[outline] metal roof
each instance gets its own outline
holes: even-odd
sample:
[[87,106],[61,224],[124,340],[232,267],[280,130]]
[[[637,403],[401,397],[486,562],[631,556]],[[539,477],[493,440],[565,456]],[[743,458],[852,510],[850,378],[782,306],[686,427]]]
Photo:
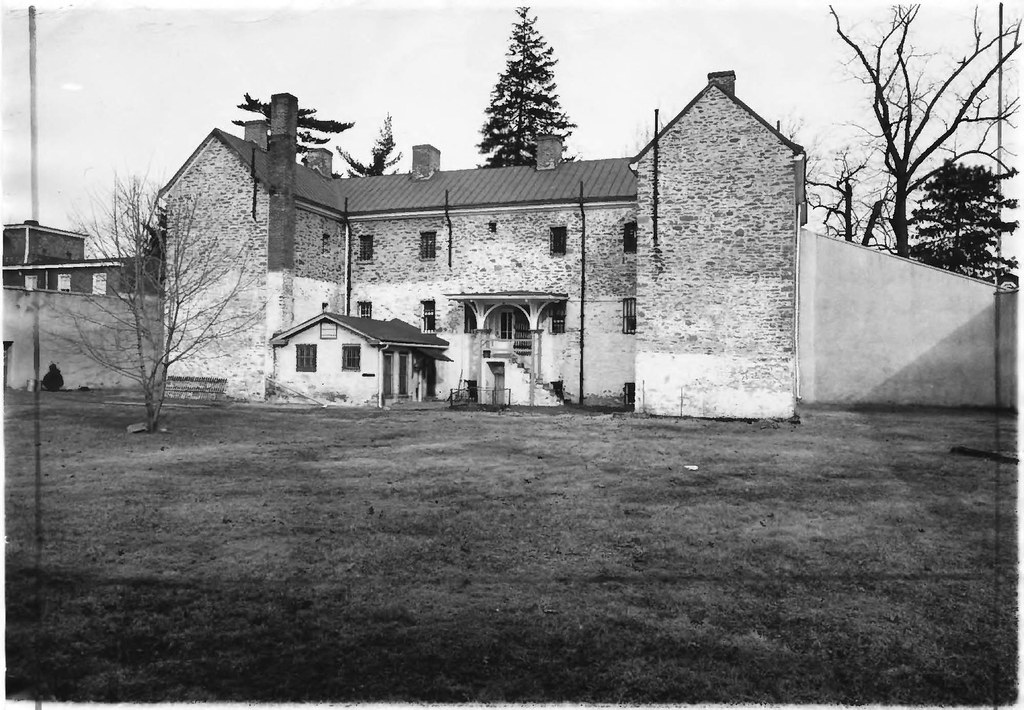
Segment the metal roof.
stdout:
[[[577,204],[580,198],[580,185],[582,181],[584,203],[612,201],[631,201],[636,199],[636,177],[629,168],[630,158],[564,162],[550,170],[538,170],[530,166],[487,168],[435,172],[429,179],[414,179],[408,174],[355,178],[327,179],[308,167],[296,165],[295,197],[338,212],[344,211],[347,198],[348,215],[355,216],[444,209],[446,192],[450,209],[477,208],[568,203]],[[237,136],[215,129],[214,134],[236,151],[249,169],[255,156],[257,178],[266,183],[269,175],[269,157],[267,152]]]
[[447,348],[450,343],[431,333],[423,333],[416,327],[397,318],[387,321],[343,315],[325,311],[308,320],[273,336],[271,342],[275,344],[284,344],[294,335],[324,320],[330,320],[350,331],[371,340],[376,340],[384,344],[405,344],[423,348]]

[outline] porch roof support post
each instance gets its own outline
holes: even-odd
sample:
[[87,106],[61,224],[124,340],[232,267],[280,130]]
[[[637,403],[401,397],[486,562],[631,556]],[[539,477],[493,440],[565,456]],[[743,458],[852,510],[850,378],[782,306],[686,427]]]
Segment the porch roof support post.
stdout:
[[377,380],[377,386],[378,394],[377,398],[378,402],[378,408],[383,409],[384,405],[384,349],[382,345],[381,347],[378,347]]
[[537,384],[540,361],[540,353],[541,335],[542,331],[538,328],[533,328],[531,332],[532,339],[531,348],[530,393],[530,404],[535,405],[535,391]]

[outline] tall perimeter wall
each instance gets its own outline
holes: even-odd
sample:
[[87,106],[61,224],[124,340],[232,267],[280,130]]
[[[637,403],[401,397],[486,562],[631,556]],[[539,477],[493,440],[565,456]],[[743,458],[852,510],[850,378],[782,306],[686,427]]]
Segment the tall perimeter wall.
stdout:
[[638,162],[639,258],[638,262],[636,370],[637,408],[653,414],[710,417],[789,417],[795,410],[795,322],[796,178],[793,149],[722,89],[711,84],[659,137],[658,244],[652,234],[654,151],[648,148]]
[[[800,234],[799,333],[800,396],[807,403],[879,403],[954,406],[991,406],[996,404],[995,348],[1001,349],[1001,405],[1016,407],[1016,332],[1017,292],[997,294],[993,285],[854,244],[828,238],[805,230]],[[999,339],[996,335],[996,302],[998,298],[1000,314]]]

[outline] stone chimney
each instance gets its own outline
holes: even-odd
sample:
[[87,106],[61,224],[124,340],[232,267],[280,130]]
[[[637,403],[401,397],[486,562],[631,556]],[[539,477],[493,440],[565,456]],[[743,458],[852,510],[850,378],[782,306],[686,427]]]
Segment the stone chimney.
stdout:
[[425,144],[413,146],[413,161],[411,175],[412,178],[422,180],[428,179],[436,172],[440,170],[440,151],[436,148],[430,145]]
[[308,167],[319,173],[326,178],[332,178],[332,154],[330,150],[323,148],[311,148],[306,153],[303,159],[303,163]]
[[269,127],[268,122],[264,119],[256,120],[244,122],[244,140],[254,142],[260,149],[267,150],[267,138]]
[[560,163],[562,158],[563,146],[562,140],[559,136],[553,135],[540,135],[537,139],[536,164],[536,170],[550,170],[556,168]]
[[727,71],[713,72],[708,74],[708,79],[709,85],[717,85],[726,93],[731,96],[735,96],[735,86],[736,76],[734,70],[725,70]]

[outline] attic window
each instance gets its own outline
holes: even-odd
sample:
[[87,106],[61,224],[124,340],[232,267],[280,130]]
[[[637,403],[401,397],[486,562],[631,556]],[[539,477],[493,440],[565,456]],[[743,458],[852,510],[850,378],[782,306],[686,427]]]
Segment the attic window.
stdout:
[[624,223],[623,232],[623,253],[637,253],[637,223],[634,221]]
[[325,340],[330,340],[337,339],[338,335],[337,324],[329,321],[322,321],[320,324],[320,339]]
[[420,232],[420,259],[436,259],[436,232]]
[[374,248],[373,241],[373,235],[365,235],[359,237],[359,248],[358,259],[361,261],[372,261]]
[[553,255],[566,255],[566,240],[567,228],[563,226],[550,227],[550,253]]

